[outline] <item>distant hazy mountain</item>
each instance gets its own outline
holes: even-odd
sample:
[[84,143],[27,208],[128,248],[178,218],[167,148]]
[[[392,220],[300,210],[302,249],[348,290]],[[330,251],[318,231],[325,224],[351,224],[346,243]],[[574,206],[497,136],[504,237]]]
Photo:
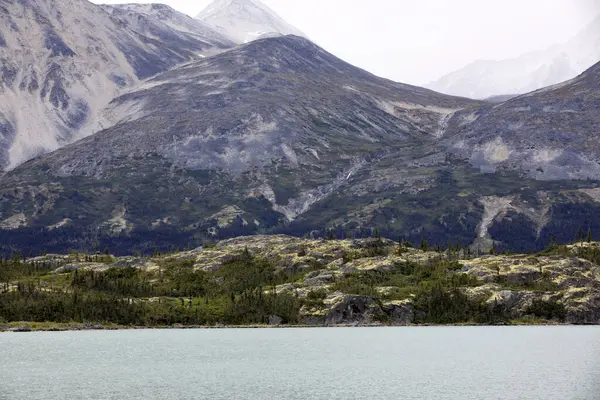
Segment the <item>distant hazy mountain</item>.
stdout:
[[300,36],[306,36],[297,29],[286,22],[272,10],[258,0],[216,0],[199,14],[196,18],[208,24],[238,43],[246,43],[250,41],[265,37],[286,35],[290,34]]
[[527,93],[548,86],[571,79],[584,71],[600,60],[600,16],[575,37],[563,45],[556,45],[544,50],[532,52],[513,59],[503,60],[482,60],[476,61],[462,69],[449,74],[425,86],[430,89],[449,94],[481,99],[501,95]]
[[[120,18],[114,18],[102,8],[85,0],[32,0],[22,1],[0,0],[0,160],[0,170],[13,167],[26,160],[61,147],[92,132],[90,125],[96,120],[99,111],[115,97],[137,85],[139,81],[183,63],[199,58],[203,52],[233,44],[229,40],[206,27],[194,31],[197,22],[190,18],[184,21],[173,12],[161,7],[160,20],[140,13],[132,22],[116,11]],[[163,15],[163,10],[180,19],[171,21]],[[159,12],[152,6],[147,6],[157,17]],[[178,29],[171,29],[171,25],[177,25]]]

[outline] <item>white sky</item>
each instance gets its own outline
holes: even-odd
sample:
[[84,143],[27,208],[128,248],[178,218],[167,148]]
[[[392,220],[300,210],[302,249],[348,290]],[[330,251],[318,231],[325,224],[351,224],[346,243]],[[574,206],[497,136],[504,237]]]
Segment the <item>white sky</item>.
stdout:
[[[477,59],[504,59],[566,41],[575,35],[600,13],[600,0],[355,0],[262,0],[287,21],[301,30],[318,44],[339,57],[373,73],[399,81],[418,85],[428,83]],[[196,16],[211,0],[157,0],[191,16]],[[135,2],[135,0],[104,0],[109,3]]]

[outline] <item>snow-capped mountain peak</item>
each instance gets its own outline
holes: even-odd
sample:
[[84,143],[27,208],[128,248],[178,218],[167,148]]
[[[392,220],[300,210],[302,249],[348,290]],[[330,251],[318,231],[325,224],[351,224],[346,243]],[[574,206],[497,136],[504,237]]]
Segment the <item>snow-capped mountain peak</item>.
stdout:
[[306,35],[286,22],[272,10],[258,0],[216,0],[203,11],[195,18],[206,23],[238,43],[246,43],[260,38],[292,34],[298,36],[306,37]]

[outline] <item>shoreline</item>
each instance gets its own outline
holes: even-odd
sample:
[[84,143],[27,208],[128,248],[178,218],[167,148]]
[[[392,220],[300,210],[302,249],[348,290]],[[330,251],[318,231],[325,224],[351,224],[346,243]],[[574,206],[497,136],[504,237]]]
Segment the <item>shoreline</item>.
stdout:
[[544,321],[520,322],[515,322],[510,323],[498,324],[481,324],[473,323],[451,324],[353,324],[327,325],[308,325],[304,324],[286,325],[271,325],[263,324],[241,325],[185,325],[177,324],[165,326],[133,326],[110,324],[76,323],[22,322],[17,322],[0,324],[0,333],[59,332],[100,331],[156,330],[194,330],[235,329],[298,329],[321,328],[395,328],[402,327],[406,328],[439,327],[512,327],[535,326],[600,326],[591,324],[573,324]]

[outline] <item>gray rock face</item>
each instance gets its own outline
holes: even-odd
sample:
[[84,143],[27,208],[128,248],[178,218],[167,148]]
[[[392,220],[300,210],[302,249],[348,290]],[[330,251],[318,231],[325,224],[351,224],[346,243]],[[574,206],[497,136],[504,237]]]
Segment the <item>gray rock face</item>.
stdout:
[[327,284],[334,283],[339,274],[334,271],[322,270],[318,270],[320,271],[315,271],[308,273],[304,281],[304,285],[314,285],[319,286]]
[[565,320],[567,323],[580,324],[591,324],[596,325],[600,324],[600,295],[596,289],[590,295],[585,303],[579,303],[575,306],[568,309]]
[[413,305],[409,302],[404,301],[402,302],[392,302],[394,301],[384,304],[383,310],[389,316],[389,320],[392,324],[401,325],[408,325],[414,322],[415,318],[415,314]]
[[187,50],[191,52],[197,52],[202,51],[209,55],[215,50],[232,48],[236,45],[232,40],[216,31],[213,27],[179,12],[164,4],[115,4],[113,5],[100,5],[104,10],[120,21],[122,25],[147,37],[158,41],[177,51]]
[[[111,16],[100,7],[85,0],[38,0],[22,1],[0,0],[0,11],[3,16],[0,25],[0,170],[11,169],[26,160],[56,149],[92,133],[98,113],[115,97],[138,84],[141,80],[214,51],[235,45],[231,41],[191,18],[184,19],[180,14],[164,6],[153,14],[130,13]],[[140,21],[138,25],[127,23],[127,18]],[[137,29],[142,25],[148,29]]]
[[496,304],[511,312],[513,316],[517,317],[523,315],[524,311],[527,307],[531,305],[533,299],[541,296],[537,296],[532,292],[517,292],[509,290],[501,290],[498,294],[490,303]]

